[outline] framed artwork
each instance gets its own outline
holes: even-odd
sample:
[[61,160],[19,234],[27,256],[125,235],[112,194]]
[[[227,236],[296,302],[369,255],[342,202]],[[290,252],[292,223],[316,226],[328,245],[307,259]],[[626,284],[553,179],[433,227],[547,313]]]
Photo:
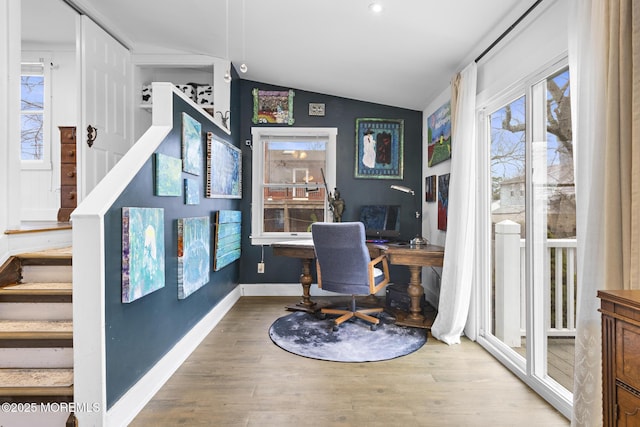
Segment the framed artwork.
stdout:
[[202,128],[200,123],[184,112],[182,114],[182,167],[183,171],[194,175],[200,175],[202,160]]
[[451,106],[449,101],[435,111],[427,120],[428,128],[428,166],[430,167],[451,158]]
[[432,175],[425,178],[425,187],[426,191],[425,196],[425,201],[428,202],[434,202],[437,200],[436,189],[436,175]]
[[445,174],[438,177],[438,229],[446,231],[447,229],[448,203],[448,191],[450,174]]
[[214,266],[214,271],[218,271],[224,267],[230,264],[234,261],[240,258],[241,250],[241,211],[227,210],[222,210],[215,213],[215,233]]
[[199,183],[194,179],[190,179],[188,178],[184,180],[184,203],[187,205],[198,205],[200,202],[200,198]]
[[207,284],[210,280],[210,243],[211,239],[210,230],[210,217],[194,217],[192,218],[180,218],[177,220],[178,236],[177,242],[178,270],[178,299],[184,299],[203,286]]
[[242,197],[241,192],[242,162],[240,149],[225,141],[215,136],[212,132],[207,132],[207,163],[206,190],[205,197],[210,198],[227,198],[238,199]]
[[356,123],[355,178],[398,179],[403,179],[403,147],[404,121],[400,119],[357,118]]
[[130,303],[165,286],[164,208],[157,208],[122,207],[122,303]]
[[182,189],[182,180],[181,176],[182,170],[182,163],[180,159],[160,153],[155,153],[155,177],[154,194],[157,196],[180,196]]
[[253,116],[252,120],[254,124],[284,124],[293,125],[294,121],[293,114],[293,98],[295,94],[293,90],[285,91],[272,91],[260,90],[255,87],[252,91],[253,97]]

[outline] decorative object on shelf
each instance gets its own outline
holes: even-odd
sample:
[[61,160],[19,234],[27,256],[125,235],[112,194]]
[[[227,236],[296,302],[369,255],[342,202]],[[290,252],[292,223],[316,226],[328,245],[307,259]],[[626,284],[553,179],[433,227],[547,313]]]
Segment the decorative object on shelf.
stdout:
[[214,104],[213,97],[213,87],[210,85],[196,85],[196,104],[203,106],[211,106]]
[[164,208],[157,208],[122,207],[122,303],[130,303],[165,286]]
[[242,196],[241,191],[242,165],[241,150],[228,142],[223,140],[216,136],[211,132],[207,132],[207,163],[206,190],[205,197],[210,198],[225,198],[240,199]]
[[450,174],[445,174],[438,177],[438,229],[446,231],[447,227],[448,205],[448,193]]
[[178,271],[177,275],[178,285],[178,299],[184,299],[203,286],[210,282],[210,243],[211,239],[210,230],[210,217],[179,218],[177,221],[177,243]]
[[182,158],[183,162],[182,167],[185,172],[195,175],[200,175],[202,163],[202,128],[201,124],[186,113],[182,112]]
[[428,245],[428,240],[422,237],[422,216],[421,211],[420,200],[415,191],[410,188],[404,186],[396,185],[391,185],[390,188],[399,191],[412,195],[414,199],[415,212],[416,224],[416,236],[410,240],[410,245],[416,247]]
[[230,112],[228,111],[225,112],[223,116],[223,113],[220,111],[215,112],[220,115],[221,120],[224,127],[229,130],[228,121]]
[[142,90],[141,103],[145,105],[149,105],[152,104],[152,84],[142,85]]
[[199,183],[194,179],[190,179],[188,178],[184,180],[184,191],[185,199],[184,203],[187,205],[198,205],[200,202],[200,194]]
[[425,178],[425,202],[434,202],[437,200],[436,185],[437,180],[436,175],[432,175]]
[[229,210],[222,210],[215,213],[215,234],[214,259],[214,271],[218,271],[236,260],[240,258],[241,250],[241,219],[242,215],[241,211]]
[[355,178],[398,179],[403,179],[403,168],[404,120],[397,119],[357,118],[356,123],[356,143]]
[[155,177],[154,194],[157,196],[181,196],[182,187],[181,174],[182,166],[182,162],[180,159],[160,153],[155,153]]
[[193,85],[189,84],[175,84],[176,87],[180,90],[189,98],[195,102],[197,101],[196,95],[196,91]]
[[451,103],[449,101],[434,112],[427,120],[428,128],[428,166],[430,167],[451,158]]
[[252,91],[254,103],[253,110],[253,118],[252,120],[254,124],[269,124],[273,123],[294,125],[293,110],[293,98],[295,94],[293,90],[285,91],[267,91],[254,88]]

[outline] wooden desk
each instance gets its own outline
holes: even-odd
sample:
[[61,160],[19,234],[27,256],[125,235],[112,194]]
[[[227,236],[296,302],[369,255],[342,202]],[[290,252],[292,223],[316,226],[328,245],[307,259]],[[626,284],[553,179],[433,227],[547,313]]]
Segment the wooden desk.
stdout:
[[[421,270],[423,266],[441,267],[443,264],[444,248],[440,246],[430,245],[417,248],[413,248],[408,245],[394,244],[378,245],[369,244],[368,247],[372,257],[377,257],[381,252],[387,255],[391,264],[408,266],[411,275],[407,292],[410,296],[411,302],[409,313],[400,312],[396,313],[397,324],[407,326],[426,328],[430,328],[431,324],[426,322],[421,309],[420,302],[424,293],[421,281]],[[315,302],[311,301],[310,294],[310,286],[313,281],[310,272],[311,262],[316,258],[312,240],[300,240],[296,241],[279,242],[271,244],[274,255],[298,258],[302,260],[302,273],[300,277],[300,282],[303,288],[302,300],[293,306],[288,306],[287,309],[314,312],[318,310]]]

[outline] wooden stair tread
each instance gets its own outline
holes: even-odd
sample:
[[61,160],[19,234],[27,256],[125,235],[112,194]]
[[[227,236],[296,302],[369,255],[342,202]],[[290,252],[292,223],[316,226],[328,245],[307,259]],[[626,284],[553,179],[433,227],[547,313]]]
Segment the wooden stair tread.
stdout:
[[72,247],[65,247],[61,248],[56,248],[33,252],[29,252],[18,254],[17,257],[22,259],[27,258],[63,258],[67,259],[72,257]]
[[73,396],[73,369],[57,368],[25,369],[3,368],[0,371],[0,396]]
[[73,335],[72,325],[72,321],[36,321],[14,320],[0,320],[0,339],[72,339]]
[[72,283],[68,282],[34,282],[32,283],[17,283],[0,288],[0,295],[5,294],[11,295],[15,294],[34,295],[72,295]]

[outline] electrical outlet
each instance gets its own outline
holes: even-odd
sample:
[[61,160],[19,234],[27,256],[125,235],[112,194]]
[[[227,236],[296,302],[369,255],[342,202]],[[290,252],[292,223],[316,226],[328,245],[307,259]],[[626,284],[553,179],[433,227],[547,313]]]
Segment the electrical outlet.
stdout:
[[257,272],[261,274],[264,273],[265,269],[265,265],[264,262],[259,262],[257,266]]

